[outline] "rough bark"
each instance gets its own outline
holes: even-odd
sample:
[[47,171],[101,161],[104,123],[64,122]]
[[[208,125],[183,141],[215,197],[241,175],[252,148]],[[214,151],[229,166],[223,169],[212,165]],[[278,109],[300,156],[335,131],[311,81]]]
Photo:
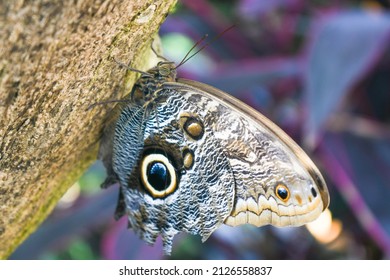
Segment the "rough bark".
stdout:
[[125,95],[134,82],[135,73],[129,73],[114,62],[113,58],[126,63],[131,62],[132,67],[144,69],[148,60],[152,38],[177,0],[86,0],[64,1],[42,0],[28,1],[0,0],[0,258],[5,258],[46,218],[63,194],[96,158],[98,141],[104,124],[114,104],[96,107],[87,111],[88,106],[99,101],[110,99],[119,99]]

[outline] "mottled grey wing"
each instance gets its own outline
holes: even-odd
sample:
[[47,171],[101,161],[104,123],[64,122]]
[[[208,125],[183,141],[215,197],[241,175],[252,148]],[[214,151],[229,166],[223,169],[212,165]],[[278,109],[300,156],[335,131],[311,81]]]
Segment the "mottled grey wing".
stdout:
[[197,111],[205,126],[212,131],[214,139],[211,143],[218,142],[223,148],[223,153],[228,159],[233,173],[235,193],[233,209],[225,221],[226,224],[234,226],[248,223],[258,226],[269,224],[277,226],[298,226],[314,220],[329,205],[329,194],[323,178],[314,164],[301,148],[277,126],[258,112],[231,96],[210,86],[198,82],[180,79],[178,83],[165,83],[164,88],[168,90],[172,88],[179,92],[189,103],[197,107]]
[[106,163],[120,183],[119,215],[126,214],[130,225],[139,236],[149,244],[154,243],[158,235],[162,237],[165,253],[170,254],[173,236],[181,231],[201,235],[203,240],[207,239],[210,234],[224,222],[233,209],[234,193],[234,179],[230,164],[223,151],[223,147],[216,141],[211,128],[204,124],[198,107],[194,104],[188,103],[186,98],[173,88],[168,90],[163,87],[158,93],[158,97],[148,104],[142,105],[129,104],[122,111],[117,121],[114,138],[112,142],[112,162]]

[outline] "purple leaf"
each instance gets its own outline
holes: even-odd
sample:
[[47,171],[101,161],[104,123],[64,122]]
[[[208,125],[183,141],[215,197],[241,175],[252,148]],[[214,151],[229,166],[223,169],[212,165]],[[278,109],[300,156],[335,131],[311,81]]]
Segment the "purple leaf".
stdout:
[[309,53],[305,77],[308,106],[308,119],[305,129],[308,136],[309,143],[317,137],[320,128],[334,111],[339,107],[345,96],[351,89],[375,64],[389,45],[390,27],[390,15],[382,13],[371,13],[360,11],[340,13],[326,18],[315,30],[312,43],[309,48]]
[[240,13],[244,14],[251,17],[256,17],[264,15],[271,13],[280,8],[290,8],[297,9],[302,7],[304,3],[302,0],[277,0],[269,1],[247,0],[241,0],[239,3],[239,9]]
[[153,246],[148,245],[135,234],[133,230],[127,228],[127,222],[126,218],[123,218],[119,221],[113,223],[111,229],[106,232],[102,240],[102,254],[105,259],[132,259],[155,260],[164,258],[163,252],[163,248],[161,238],[159,237],[156,242]]
[[347,133],[335,135],[327,134],[323,142],[320,146],[320,156],[329,176],[348,205],[361,226],[383,251],[386,258],[390,258],[390,209],[386,198],[390,198],[390,174],[386,171],[390,170],[390,143],[385,139],[380,139],[361,137]]

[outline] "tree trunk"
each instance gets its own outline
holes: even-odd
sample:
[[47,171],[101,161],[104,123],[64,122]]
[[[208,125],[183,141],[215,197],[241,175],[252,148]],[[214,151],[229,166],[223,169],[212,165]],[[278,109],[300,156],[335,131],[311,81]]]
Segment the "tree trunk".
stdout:
[[46,218],[63,194],[96,158],[97,147],[103,126],[115,104],[99,106],[87,111],[88,106],[102,100],[123,98],[132,86],[136,75],[125,70],[114,62],[113,58],[126,63],[131,63],[132,67],[145,70],[150,52],[150,45],[155,34],[177,0],[87,0],[65,1],[41,0],[32,1],[14,0],[2,0],[0,4],[0,258],[6,258]]

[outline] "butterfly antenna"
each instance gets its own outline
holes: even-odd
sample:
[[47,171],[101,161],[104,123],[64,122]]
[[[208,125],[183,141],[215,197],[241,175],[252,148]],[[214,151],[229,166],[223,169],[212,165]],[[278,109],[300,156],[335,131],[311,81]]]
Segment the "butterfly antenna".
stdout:
[[113,59],[116,63],[122,67],[127,69],[128,70],[139,73],[146,76],[153,77],[150,73],[139,70],[131,67],[122,62],[117,60],[114,57]]
[[203,41],[205,40],[208,35],[207,34],[202,37],[190,50],[182,60],[176,67],[175,69],[176,69],[185,63],[201,51],[207,47],[218,39],[224,34],[236,26],[234,25],[232,25],[220,33],[216,36],[210,41],[205,44],[199,49],[196,52],[189,56],[193,49]]
[[205,34],[204,36],[195,43],[187,53],[180,63],[176,66],[176,69],[180,66],[184,64],[187,60],[187,58],[196,47],[197,46],[202,42],[208,37],[208,34]]
[[159,54],[158,53],[153,46],[153,41],[151,44],[151,49],[156,56],[161,59],[165,61],[168,61],[168,59],[167,59],[163,56]]

